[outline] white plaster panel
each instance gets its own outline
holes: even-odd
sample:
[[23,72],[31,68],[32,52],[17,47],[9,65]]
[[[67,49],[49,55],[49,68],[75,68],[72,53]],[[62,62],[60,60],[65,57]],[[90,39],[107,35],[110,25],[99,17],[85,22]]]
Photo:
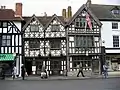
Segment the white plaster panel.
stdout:
[[15,40],[16,46],[18,46],[18,36],[17,34]]
[[5,53],[9,53],[7,51],[7,47],[5,47]]
[[4,28],[3,31],[3,33],[7,33],[7,28]]
[[1,53],[3,53],[4,52],[4,48],[2,46],[1,48]]
[[106,53],[120,53],[120,49],[116,49],[114,50],[106,50]]
[[14,23],[21,32],[21,21],[14,21]]
[[12,46],[16,45],[14,43],[14,35],[12,35]]

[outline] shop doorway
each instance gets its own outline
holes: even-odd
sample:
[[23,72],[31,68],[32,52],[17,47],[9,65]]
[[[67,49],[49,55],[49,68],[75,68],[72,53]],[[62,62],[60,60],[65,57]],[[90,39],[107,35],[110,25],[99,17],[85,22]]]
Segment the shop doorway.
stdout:
[[59,60],[51,60],[50,62],[51,72],[52,70],[52,75],[60,75],[61,67],[61,61]]
[[33,74],[32,73],[32,61],[30,61],[26,60],[25,63],[25,67],[28,74],[29,75]]

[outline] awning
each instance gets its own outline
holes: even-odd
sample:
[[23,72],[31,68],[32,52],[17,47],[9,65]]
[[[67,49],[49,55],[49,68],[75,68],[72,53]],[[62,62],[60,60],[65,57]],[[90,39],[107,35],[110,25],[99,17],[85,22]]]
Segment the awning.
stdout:
[[0,54],[0,61],[14,61],[15,58],[14,54]]

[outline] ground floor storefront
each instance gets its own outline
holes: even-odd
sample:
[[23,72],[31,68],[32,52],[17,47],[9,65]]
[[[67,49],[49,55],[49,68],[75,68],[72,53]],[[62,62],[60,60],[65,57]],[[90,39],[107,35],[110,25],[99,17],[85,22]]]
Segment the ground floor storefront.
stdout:
[[5,75],[7,76],[11,76],[13,71],[13,67],[16,67],[16,72],[17,76],[21,77],[21,70],[22,60],[22,56],[12,53],[3,53],[5,54],[0,54],[0,71],[1,71],[3,67],[5,71]]
[[106,56],[106,60],[108,67],[108,71],[120,71],[120,54],[107,54]]
[[67,69],[67,64],[66,57],[56,57],[46,58],[48,57],[40,58],[34,58],[36,57],[30,58],[31,57],[27,58],[29,57],[25,58],[25,64],[26,70],[29,76],[30,75],[32,74],[33,75],[40,75],[41,71],[43,65],[45,65],[45,67],[47,70],[50,76],[51,75],[63,75],[65,70]]
[[66,72],[70,72],[78,70],[77,64],[78,66],[80,62],[81,64],[82,62],[83,70],[84,71],[91,71],[91,72],[99,74],[101,70],[101,64],[100,59],[98,55],[94,56],[70,56],[68,61],[67,57],[53,57],[47,58],[49,57],[44,58],[40,58],[36,57],[38,58],[32,57],[25,57],[25,64],[26,70],[29,76],[30,75],[40,75],[41,71],[43,65],[45,65],[45,66],[48,71],[49,75],[66,75]]

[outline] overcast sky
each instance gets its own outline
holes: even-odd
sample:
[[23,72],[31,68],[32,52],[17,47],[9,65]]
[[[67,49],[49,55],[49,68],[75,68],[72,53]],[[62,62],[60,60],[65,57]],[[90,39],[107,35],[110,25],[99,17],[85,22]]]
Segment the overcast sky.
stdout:
[[[58,15],[62,15],[62,9],[64,8],[66,9],[69,5],[73,7],[72,8],[73,14],[79,9],[81,5],[86,3],[87,0],[0,0],[0,5],[4,5],[7,7],[5,8],[10,8],[14,10],[15,10],[15,3],[18,2],[22,2],[23,4],[23,16],[30,16],[34,14],[38,16],[39,16],[43,15],[44,11],[45,13],[46,11],[47,15],[53,15],[54,13]],[[95,4],[120,4],[120,0],[92,0],[92,3]]]

